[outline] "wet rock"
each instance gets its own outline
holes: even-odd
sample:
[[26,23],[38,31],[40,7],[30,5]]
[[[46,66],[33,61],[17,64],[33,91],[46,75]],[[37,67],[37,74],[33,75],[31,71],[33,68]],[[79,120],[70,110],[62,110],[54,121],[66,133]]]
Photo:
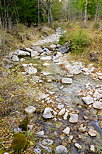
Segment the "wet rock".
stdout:
[[70,133],[70,129],[71,128],[67,127],[63,130],[63,134],[64,133],[68,135]]
[[52,57],[50,56],[44,56],[39,59],[43,61],[48,61],[52,59]]
[[65,121],[66,119],[67,121],[68,116],[68,112],[66,112],[63,117]]
[[88,132],[89,135],[93,137],[95,137],[97,134],[97,132],[93,129],[90,128]]
[[102,102],[98,101],[95,101],[93,104],[93,108],[98,109],[102,109]]
[[13,55],[11,59],[12,61],[17,62],[19,61],[19,59],[17,55]]
[[44,136],[44,131],[40,131],[36,133],[38,134],[36,135],[40,136]]
[[30,56],[30,53],[26,51],[20,50],[19,49],[15,51],[14,54],[18,56]]
[[94,102],[93,97],[92,97],[89,95],[85,97],[82,97],[82,99],[84,102],[85,103],[88,105],[93,103]]
[[69,122],[74,123],[78,122],[78,115],[76,114],[70,114]]
[[62,145],[60,145],[56,147],[55,154],[68,154],[68,151],[66,147]]
[[38,46],[34,46],[33,48],[32,46],[33,51],[37,51],[39,53],[43,53],[43,49],[42,48]]
[[95,146],[94,145],[90,145],[90,151],[95,152]]
[[82,146],[80,144],[76,143],[75,142],[75,147],[79,149],[80,151],[82,148]]
[[86,131],[86,125],[85,127],[82,123],[78,129],[79,132],[82,133]]
[[65,108],[61,109],[61,111],[57,114],[61,116],[62,115],[65,113]]
[[52,109],[48,107],[46,108],[45,109],[43,115],[44,118],[47,119],[53,118],[57,113]]
[[21,133],[16,133],[15,135],[14,133],[14,138],[12,143],[11,146],[11,147],[14,151],[15,152],[20,152],[20,150],[24,150],[26,148],[27,144],[27,139],[25,135]]
[[72,84],[72,79],[70,78],[62,78],[62,83],[67,84]]
[[42,142],[42,145],[47,146],[54,144],[53,143],[53,141],[48,139],[44,139]]
[[36,110],[36,108],[32,106],[29,106],[25,108],[25,112],[29,114],[31,114],[35,112]]
[[39,146],[37,146],[34,148],[34,152],[37,154],[41,154],[41,148],[40,150]]
[[47,53],[51,52],[48,48],[44,48],[43,51],[43,52]]

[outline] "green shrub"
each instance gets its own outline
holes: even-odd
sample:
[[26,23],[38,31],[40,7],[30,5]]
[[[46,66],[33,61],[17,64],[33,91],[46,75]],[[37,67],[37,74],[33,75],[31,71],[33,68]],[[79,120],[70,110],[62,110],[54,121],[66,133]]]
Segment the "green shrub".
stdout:
[[79,53],[85,50],[83,49],[88,46],[90,44],[90,40],[87,34],[81,30],[77,32],[73,32],[71,36],[70,35],[70,39],[71,45],[70,43],[72,52],[78,52]]
[[75,29],[72,33],[72,31],[66,33],[60,37],[59,44],[63,45],[64,44],[67,42],[70,42],[69,45],[71,52],[78,53],[83,52],[86,46],[87,47],[90,43],[90,38],[89,38],[87,33],[82,30],[78,29],[80,30],[76,30],[75,32]]

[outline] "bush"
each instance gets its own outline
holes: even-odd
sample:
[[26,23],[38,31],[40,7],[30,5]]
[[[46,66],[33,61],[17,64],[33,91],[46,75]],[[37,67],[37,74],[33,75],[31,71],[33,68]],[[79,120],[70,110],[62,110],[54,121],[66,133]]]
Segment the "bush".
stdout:
[[90,44],[90,40],[86,33],[81,30],[77,32],[75,32],[73,33],[70,39],[71,45],[71,50],[76,52],[80,52],[84,51],[84,48],[88,46]]
[[67,43],[65,42],[70,42],[70,48],[71,52],[79,53],[84,51],[85,47],[87,47],[90,43],[90,39],[87,34],[88,33],[86,33],[82,30],[77,30],[73,32],[68,32],[60,37],[59,44],[62,44],[60,45]]

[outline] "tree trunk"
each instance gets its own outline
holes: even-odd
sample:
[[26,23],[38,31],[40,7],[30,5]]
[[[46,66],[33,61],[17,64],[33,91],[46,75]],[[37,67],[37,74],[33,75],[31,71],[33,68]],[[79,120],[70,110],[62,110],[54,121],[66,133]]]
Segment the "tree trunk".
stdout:
[[87,27],[87,10],[88,0],[86,0],[85,9],[85,13],[84,22],[84,26]]

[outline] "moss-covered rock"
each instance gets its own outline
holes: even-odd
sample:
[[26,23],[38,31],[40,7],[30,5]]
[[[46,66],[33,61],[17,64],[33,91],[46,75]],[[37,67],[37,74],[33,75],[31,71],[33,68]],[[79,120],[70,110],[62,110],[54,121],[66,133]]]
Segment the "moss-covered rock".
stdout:
[[26,148],[27,144],[27,139],[25,135],[21,133],[16,133],[15,135],[14,133],[14,138],[12,143],[11,146],[11,148],[15,151],[13,152],[18,152],[22,151]]

